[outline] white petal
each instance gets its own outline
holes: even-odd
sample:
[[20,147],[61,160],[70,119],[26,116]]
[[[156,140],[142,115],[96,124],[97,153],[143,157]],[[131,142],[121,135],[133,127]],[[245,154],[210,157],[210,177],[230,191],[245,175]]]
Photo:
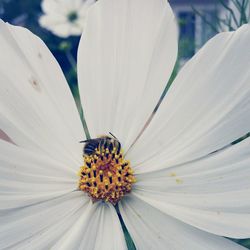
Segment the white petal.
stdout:
[[49,30],[54,34],[61,37],[67,37],[71,35],[81,35],[82,33],[83,27],[85,22],[80,19],[73,23],[69,22],[65,17],[57,16],[59,17],[54,16],[51,14],[47,15],[45,15],[40,17],[39,22],[41,26]]
[[88,8],[88,7],[96,2],[96,0],[43,0],[41,4],[42,9],[45,14],[58,15],[63,15],[66,17],[71,11],[81,12],[81,10]]
[[102,202],[94,204],[90,203],[88,209],[84,210],[81,216],[71,229],[66,232],[52,249],[75,249],[98,250],[126,250],[126,243],[124,239],[123,232],[117,215],[113,206]]
[[81,22],[80,20],[76,22],[75,21],[74,25],[71,25],[70,28],[70,34],[74,36],[80,36],[82,34],[84,25],[84,22]]
[[[80,36],[82,32],[80,31],[82,30],[77,29],[77,32],[74,32],[75,29],[74,26],[71,25],[71,23],[65,23],[63,24],[55,25],[51,31],[56,35],[64,38],[68,37],[72,35],[78,35]],[[73,28],[73,33],[72,31]]]
[[70,0],[43,0],[41,3],[41,7],[44,13],[45,12],[47,14],[56,14],[61,13],[66,15],[69,11],[69,8],[67,4],[65,4],[65,3]]
[[136,144],[131,150],[127,157],[134,160],[134,165],[139,168],[137,172],[150,171],[167,167],[179,163],[196,159],[223,147],[250,131],[250,60],[250,25],[246,25],[234,32],[221,33],[211,40],[199,51],[197,55],[186,64],[179,74],[174,82],[155,117]]
[[250,237],[250,203],[249,196],[250,198],[250,137],[238,144],[200,160],[168,169],[146,174],[137,175],[138,182],[135,186],[135,194],[164,212],[198,228],[219,235],[235,238],[245,238]]
[[81,40],[78,55],[78,72],[81,98],[87,121],[92,137],[111,132],[120,140],[126,149],[133,142],[151,114],[171,74],[176,59],[177,49],[177,31],[175,19],[171,9],[167,1],[163,0],[131,0],[125,1],[108,0],[104,1],[99,1],[90,8],[84,35]]
[[68,85],[58,64],[47,48],[41,40],[25,29],[11,26],[0,21],[0,52],[1,56],[0,65],[0,128],[18,145],[37,152],[43,152],[58,160],[68,164],[72,167],[72,163],[77,167],[82,163],[81,155],[82,145],[78,142],[84,138],[84,134],[76,106]]
[[52,198],[66,193],[71,192],[77,188],[78,177],[76,172],[67,166],[66,164],[58,163],[48,157],[32,152],[32,153],[22,148],[1,140],[0,141],[0,195],[1,209],[14,208],[22,207],[42,201],[45,199]]
[[86,210],[89,199],[84,196],[82,192],[74,192],[69,194],[56,198],[41,202],[31,206],[27,206],[21,209],[15,209],[0,212],[0,248],[3,249],[7,248],[10,249],[50,249],[62,236],[65,232],[69,230],[74,223],[76,223],[85,211]]
[[141,201],[132,195],[121,201],[120,206],[121,214],[138,250],[151,249],[163,250],[167,249],[176,250],[182,249],[203,250],[214,250],[231,249],[229,250],[238,249],[244,249],[244,248],[230,241],[218,236],[203,232],[164,214],[146,203]]
[[90,6],[92,4],[96,2],[96,0],[60,0],[59,2],[60,6],[63,5],[65,5],[69,11],[76,11],[78,12],[81,8]]
[[61,15],[57,14],[56,15],[52,14],[46,14],[48,15],[44,15],[39,18],[39,23],[41,26],[50,30],[51,28],[51,30],[56,26],[60,25],[64,25],[68,23],[66,16]]
[[78,14],[80,17],[84,17],[85,19],[88,10],[90,6],[96,2],[96,0],[84,0],[86,1],[81,1],[80,0],[81,4],[78,10]]
[[58,18],[56,19],[52,14],[50,15],[45,15],[40,18],[39,22],[41,26],[49,30],[54,34],[57,36],[65,38],[70,36],[71,34],[70,29],[71,31],[72,24],[63,18]]

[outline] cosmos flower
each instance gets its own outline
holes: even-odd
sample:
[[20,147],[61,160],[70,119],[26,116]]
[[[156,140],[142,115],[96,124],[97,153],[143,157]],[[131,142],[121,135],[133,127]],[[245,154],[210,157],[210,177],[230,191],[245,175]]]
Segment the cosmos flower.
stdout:
[[54,58],[41,40],[25,29],[0,22],[0,52],[1,56],[0,71],[0,127],[13,143],[0,140],[0,249],[93,249],[116,250],[127,249],[121,225],[114,206],[119,207],[120,214],[135,244],[137,249],[243,249],[239,245],[221,236],[236,238],[250,238],[250,181],[250,138],[235,145],[226,146],[249,131],[250,117],[250,28],[248,24],[233,32],[221,33],[212,39],[182,68],[152,120],[148,120],[170,76],[176,60],[177,50],[177,31],[176,22],[169,4],[164,0],[100,0],[90,9],[85,34],[80,43],[78,55],[78,73],[81,99],[92,140],[86,140],[74,101],[62,72]]
[[71,35],[78,36],[82,34],[85,23],[85,19],[89,8],[96,0],[43,0],[41,4],[42,9],[44,13],[39,20],[39,24],[43,27],[49,30],[56,35],[60,37],[67,37]]

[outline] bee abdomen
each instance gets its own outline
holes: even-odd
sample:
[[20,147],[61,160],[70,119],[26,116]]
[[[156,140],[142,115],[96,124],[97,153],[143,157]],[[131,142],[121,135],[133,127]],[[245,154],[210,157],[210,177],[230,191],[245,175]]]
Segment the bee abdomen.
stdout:
[[94,140],[91,141],[86,143],[84,148],[83,150],[84,154],[90,155],[94,153],[96,149],[97,147],[98,149],[99,142]]

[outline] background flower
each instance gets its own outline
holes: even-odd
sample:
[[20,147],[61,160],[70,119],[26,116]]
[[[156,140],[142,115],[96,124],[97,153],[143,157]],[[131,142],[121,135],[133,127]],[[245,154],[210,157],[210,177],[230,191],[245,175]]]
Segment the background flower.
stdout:
[[41,26],[49,30],[58,36],[63,37],[67,37],[71,35],[76,35],[80,36],[82,33],[84,28],[86,15],[88,9],[96,0],[43,0],[41,4],[44,15],[40,16],[39,22]]

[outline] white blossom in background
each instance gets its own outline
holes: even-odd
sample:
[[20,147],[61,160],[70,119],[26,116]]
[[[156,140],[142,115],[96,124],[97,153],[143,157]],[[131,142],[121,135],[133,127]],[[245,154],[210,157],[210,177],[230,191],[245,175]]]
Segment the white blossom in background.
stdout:
[[56,35],[60,37],[67,37],[72,35],[75,36],[79,36],[82,34],[86,20],[87,12],[90,6],[96,2],[96,0],[43,0],[41,4],[42,9],[43,13],[39,20],[39,24],[43,27],[49,30]]
[[[90,132],[93,138],[112,132],[119,140],[135,174],[137,181],[132,187],[132,191],[118,202],[120,213],[137,249],[146,250],[184,249],[199,250],[245,249],[224,237],[241,238],[250,238],[250,138],[225,148],[225,146],[250,131],[250,25],[245,25],[236,31],[221,33],[213,38],[184,66],[170,88],[159,109],[139,138],[138,136],[151,114],[170,76],[176,61],[178,34],[176,22],[169,4],[164,0],[100,0],[90,9],[85,33],[80,42],[78,56],[78,76],[81,98]],[[84,146],[78,142],[85,139],[81,122],[74,100],[61,70],[56,61],[42,41],[27,30],[0,22],[0,128],[14,144],[0,140],[0,249],[45,249],[124,250],[126,246],[121,225],[114,207],[111,203],[100,201],[93,203],[91,198],[77,187],[79,178],[76,174],[83,163],[82,151]]]

